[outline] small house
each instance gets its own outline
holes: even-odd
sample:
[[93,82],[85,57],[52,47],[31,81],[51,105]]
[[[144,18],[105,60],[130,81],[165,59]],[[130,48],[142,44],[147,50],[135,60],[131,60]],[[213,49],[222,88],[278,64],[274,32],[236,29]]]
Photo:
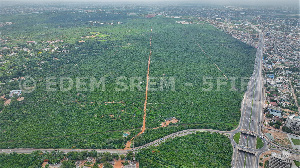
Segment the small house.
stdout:
[[274,116],[280,117],[281,119],[282,115],[282,111],[279,109],[269,108],[268,110],[270,114],[272,114]]
[[20,96],[22,94],[22,90],[11,90],[9,96],[9,97],[13,97],[15,95]]

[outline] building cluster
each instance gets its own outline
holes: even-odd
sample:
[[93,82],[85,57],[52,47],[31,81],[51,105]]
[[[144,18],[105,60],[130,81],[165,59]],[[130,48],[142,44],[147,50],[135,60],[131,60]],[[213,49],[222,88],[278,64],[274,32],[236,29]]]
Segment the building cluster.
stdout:
[[[231,35],[235,38],[256,48],[258,42],[259,32],[263,32],[264,38],[264,47],[263,66],[265,97],[265,112],[269,117],[266,123],[268,126],[272,126],[281,130],[283,125],[295,133],[299,133],[294,129],[293,124],[289,124],[285,121],[290,121],[292,114],[296,118],[299,116],[300,110],[298,102],[300,101],[300,52],[298,49],[300,44],[299,37],[300,29],[298,21],[298,18],[290,14],[291,17],[279,17],[271,14],[274,10],[263,9],[252,12],[253,16],[246,9],[230,7],[227,10],[227,14],[223,10],[223,14],[217,13],[204,17],[198,17],[200,21],[208,22],[218,28]],[[234,11],[239,11],[238,16],[239,19],[235,19],[230,14],[234,8]],[[297,119],[292,123],[298,123]]]
[[250,23],[246,21],[238,21],[240,22],[232,21],[225,21],[220,18],[210,19],[198,17],[200,21],[204,21],[209,23],[229,34],[233,37],[245,43],[254,47],[256,47],[258,42],[258,33],[255,29],[255,27]]
[[287,152],[283,151],[283,152],[279,154],[277,153],[272,153],[270,158],[269,165],[270,168],[290,168],[292,164],[292,160],[290,158],[289,160],[290,154]]
[[[92,157],[87,157],[86,159],[80,160],[75,161],[74,166],[76,168],[83,168],[100,167],[105,167],[104,163],[98,164],[96,163],[96,159],[98,158]],[[127,168],[139,168],[139,163],[135,161],[126,160],[114,160],[110,161],[106,161],[105,163],[110,165],[114,167]],[[69,159],[67,158],[63,158],[60,163],[50,164],[48,161],[48,159],[44,160],[44,161],[41,166],[43,168],[47,167],[52,168],[58,168],[63,167],[63,161],[68,161]]]
[[273,119],[277,120],[281,118],[284,122],[283,126],[287,127],[289,129],[294,133],[299,133],[299,128],[295,130],[295,125],[300,124],[298,120],[300,109],[298,103],[300,99],[300,53],[297,49],[299,45],[299,34],[300,30],[299,25],[291,16],[286,18],[281,18],[267,19],[261,22],[261,23],[258,27],[263,30],[264,34],[265,49],[264,54],[265,52],[263,63],[264,66],[266,98],[266,108],[272,110],[268,113],[273,115]]
[[12,25],[14,23],[12,22],[0,22],[0,27],[2,27],[8,25]]
[[286,121],[286,127],[290,128],[293,132],[299,134],[300,132],[300,117],[298,116],[292,115],[288,117]]

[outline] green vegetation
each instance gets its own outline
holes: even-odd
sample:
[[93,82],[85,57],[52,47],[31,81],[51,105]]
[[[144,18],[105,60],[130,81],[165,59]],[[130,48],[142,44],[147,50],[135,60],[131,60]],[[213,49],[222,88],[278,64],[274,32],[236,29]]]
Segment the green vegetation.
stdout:
[[259,149],[263,147],[264,145],[264,143],[261,138],[257,137],[256,140],[256,149]]
[[269,160],[267,160],[266,162],[265,160],[264,168],[269,168]]
[[273,114],[268,114],[270,113],[266,114],[266,117],[269,118],[273,118]]
[[69,161],[63,161],[62,164],[62,166],[60,167],[65,168],[72,168],[76,167],[74,163],[75,162]]
[[[1,37],[7,41],[0,46],[9,48],[1,51],[1,62],[6,62],[1,65],[0,80],[6,84],[1,86],[0,94],[7,98],[10,90],[19,89],[20,79],[10,80],[14,78],[29,76],[36,80],[36,87],[34,92],[21,94],[26,98],[22,101],[18,101],[14,98],[9,106],[0,105],[1,112],[0,117],[0,148],[19,148],[23,147],[42,148],[124,148],[124,144],[139,132],[142,124],[146,74],[149,51],[149,38],[152,34],[152,54],[150,72],[151,82],[150,86],[153,90],[148,92],[147,121],[147,131],[135,140],[136,146],[144,144],[176,131],[191,128],[209,128],[221,130],[231,130],[237,126],[240,118],[240,103],[245,89],[241,85],[243,77],[250,77],[253,68],[255,53],[255,49],[233,38],[210,25],[204,24],[192,24],[188,25],[176,24],[175,19],[162,17],[148,19],[138,16],[128,16],[124,10],[117,14],[103,12],[86,14],[78,12],[62,11],[32,14],[1,16],[1,22],[12,21],[13,25],[0,27]],[[168,128],[152,129],[159,126],[168,117],[176,117],[180,122]],[[103,22],[123,22],[123,24],[92,24],[88,21],[92,19]],[[87,83],[77,86],[76,82],[80,76],[81,82]],[[219,82],[226,82],[220,88],[216,87]],[[122,136],[124,132],[131,132],[126,138]],[[228,81],[223,78],[223,72],[228,77]],[[202,52],[198,44],[204,49],[207,55]],[[218,70],[214,64],[218,65],[222,72]],[[133,83],[138,87],[129,87]],[[190,82],[194,86],[185,86]],[[49,82],[55,83],[49,87]],[[236,86],[231,86],[234,81]]]
[[[95,166],[96,165],[102,163],[108,166],[109,162],[114,160],[114,159],[118,160],[120,155],[116,154],[112,154],[107,152],[103,153],[97,153],[96,151],[92,151],[88,152],[87,151],[77,152],[70,152],[66,154],[63,153],[59,151],[55,151],[49,152],[44,153],[40,151],[35,151],[30,154],[19,154],[15,153],[9,154],[0,154],[0,167],[3,168],[20,168],[37,167],[41,167],[41,166],[44,161],[49,163],[47,164],[57,164],[62,163],[62,167],[67,168],[71,168],[75,167],[75,162],[80,160],[84,160],[88,158],[89,157],[96,158]],[[68,160],[64,160],[66,157]],[[86,164],[88,163],[87,161]]]
[[[39,167],[43,162],[44,159],[46,159],[46,157],[40,157],[39,152],[35,152],[29,155],[25,154],[15,154],[17,153],[9,154],[0,154],[0,167],[6,168],[10,168],[14,167],[19,168],[23,167],[26,168],[31,166],[35,167]],[[59,159],[63,159],[59,157],[57,157],[54,159],[58,158]]]
[[239,132],[235,134],[233,138],[234,138],[234,141],[238,144],[239,144],[240,134],[242,133]]
[[215,133],[201,132],[202,133],[197,132],[196,134],[193,134],[168,140],[164,143],[156,147],[151,147],[147,149],[143,149],[138,153],[136,157],[140,164],[140,167],[154,167],[158,168],[165,167],[231,167],[232,147],[230,141],[226,136]]
[[300,139],[295,139],[291,138],[292,141],[294,145],[300,145]]
[[280,121],[275,121],[277,122],[270,122],[269,124],[270,126],[274,126],[274,128],[279,129],[282,124]]
[[293,133],[293,131],[289,128],[285,126],[283,126],[282,129],[282,131],[289,133]]
[[300,161],[294,160],[295,165],[298,167],[300,167]]

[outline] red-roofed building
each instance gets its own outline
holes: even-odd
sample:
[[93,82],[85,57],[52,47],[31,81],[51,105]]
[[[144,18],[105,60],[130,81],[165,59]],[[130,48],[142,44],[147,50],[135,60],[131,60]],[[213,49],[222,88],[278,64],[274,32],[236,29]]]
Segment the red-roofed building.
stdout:
[[147,17],[145,18],[152,18],[156,16],[156,14],[149,14],[145,16]]
[[28,44],[36,44],[36,42],[34,41],[27,41]]
[[273,106],[277,106],[279,105],[275,102],[271,102],[269,103]]

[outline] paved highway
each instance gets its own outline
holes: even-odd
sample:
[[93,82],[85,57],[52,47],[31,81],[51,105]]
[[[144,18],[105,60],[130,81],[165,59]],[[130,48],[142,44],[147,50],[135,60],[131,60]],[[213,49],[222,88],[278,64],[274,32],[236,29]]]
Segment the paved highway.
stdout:
[[[241,120],[239,125],[238,130],[245,130],[253,132],[259,136],[261,136],[261,132],[260,127],[262,117],[263,109],[262,103],[263,103],[263,95],[262,84],[263,80],[261,71],[262,67],[263,45],[264,47],[263,35],[261,32],[259,35],[259,39],[256,56],[255,63],[254,71],[248,83],[247,91],[244,96],[244,99],[242,103],[241,114]],[[232,167],[236,167],[238,168],[245,167],[250,168],[254,167],[258,167],[258,156],[245,152],[240,150],[234,149],[234,156],[232,163]],[[256,149],[256,136],[251,135],[243,133],[241,133],[239,144],[241,147],[254,150]],[[263,150],[265,149],[260,149]]]

